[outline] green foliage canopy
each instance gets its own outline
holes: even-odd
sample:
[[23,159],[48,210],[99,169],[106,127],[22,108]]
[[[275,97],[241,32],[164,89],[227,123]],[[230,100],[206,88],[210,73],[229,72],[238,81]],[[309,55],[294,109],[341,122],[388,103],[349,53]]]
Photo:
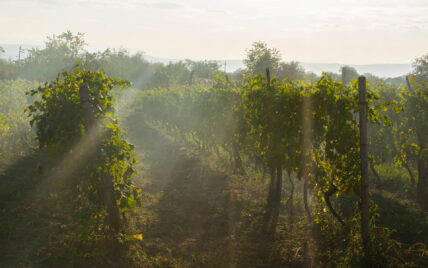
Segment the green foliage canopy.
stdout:
[[279,51],[275,48],[268,48],[266,43],[260,41],[258,42],[254,42],[252,46],[247,52],[246,58],[244,59],[244,63],[248,70],[251,75],[262,74],[266,74],[266,68],[269,68],[272,76],[277,74],[279,66],[281,59],[281,55]]
[[[77,66],[74,72],[66,71],[59,74],[53,81],[45,83],[37,89],[30,91],[31,95],[40,95],[41,99],[36,101],[27,108],[32,124],[37,128],[37,137],[40,147],[47,147],[49,152],[55,154],[78,155],[73,158],[84,160],[77,163],[69,163],[73,165],[81,165],[70,180],[78,187],[71,187],[75,197],[73,202],[78,202],[82,200],[81,196],[85,196],[93,208],[92,213],[97,215],[104,210],[102,200],[99,196],[102,192],[101,177],[107,174],[112,180],[116,202],[122,211],[133,209],[136,203],[140,202],[139,194],[141,190],[133,185],[130,177],[135,171],[133,167],[137,160],[132,152],[133,146],[126,142],[117,124],[113,109],[113,97],[109,94],[114,87],[126,87],[131,84],[126,81],[109,77],[103,72],[91,72]],[[91,111],[85,111],[82,107],[82,102],[80,91],[83,84],[88,85],[90,97],[89,99]],[[93,115],[96,123],[93,127],[87,125],[86,119],[88,112]],[[99,230],[97,225],[94,230]],[[84,203],[79,206],[87,206]]]

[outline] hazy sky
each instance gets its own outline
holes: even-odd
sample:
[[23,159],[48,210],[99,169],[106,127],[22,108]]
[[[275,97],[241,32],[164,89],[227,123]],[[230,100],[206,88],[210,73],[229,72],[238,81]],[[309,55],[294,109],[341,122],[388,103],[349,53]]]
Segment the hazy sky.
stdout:
[[294,60],[309,62],[334,62],[354,64],[393,63],[409,63],[416,57],[428,52],[428,0],[342,0],[291,0],[174,0],[159,1],[117,0],[95,0],[91,1],[67,0],[0,0],[0,43],[41,44],[46,40],[46,36],[70,30],[74,32],[83,32],[91,50],[123,46],[133,52],[142,51],[153,56],[168,58],[214,59],[242,59],[245,55],[245,49],[250,47],[253,41],[264,40],[269,46],[279,48],[285,61]]

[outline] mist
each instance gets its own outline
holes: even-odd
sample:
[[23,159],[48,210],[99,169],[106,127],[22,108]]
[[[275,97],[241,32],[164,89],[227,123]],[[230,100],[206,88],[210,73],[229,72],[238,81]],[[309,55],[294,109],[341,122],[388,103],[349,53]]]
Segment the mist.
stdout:
[[[289,3],[289,10],[279,3],[202,3],[191,1],[152,3],[105,1],[71,3],[62,1],[4,1],[0,21],[23,18],[14,9],[19,7],[24,15],[36,10],[27,20],[34,23],[21,31],[1,29],[0,53],[0,267],[423,267],[427,266],[428,228],[428,119],[428,58],[423,37],[387,45],[397,35],[409,36],[409,31],[399,27],[394,36],[387,25],[394,14],[406,27],[417,26],[421,37],[426,29],[422,14],[427,7],[420,1],[387,9],[384,2],[328,4],[322,13],[318,2]],[[70,19],[65,29],[45,28],[53,32],[46,33],[41,30],[47,19],[34,14],[50,14],[61,7],[80,12],[81,21]],[[147,15],[145,24],[135,24],[137,12],[141,18]],[[93,11],[103,12],[112,19],[108,22]],[[52,21],[63,21],[52,13]]]

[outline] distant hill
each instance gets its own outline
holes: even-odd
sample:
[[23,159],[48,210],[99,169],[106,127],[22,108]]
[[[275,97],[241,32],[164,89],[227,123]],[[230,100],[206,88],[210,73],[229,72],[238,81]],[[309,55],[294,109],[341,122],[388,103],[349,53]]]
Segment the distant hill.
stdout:
[[[324,72],[328,72],[339,73],[340,67],[345,65],[350,66],[355,68],[359,74],[370,73],[379,77],[387,78],[390,77],[396,77],[405,75],[411,72],[412,68],[411,64],[378,64],[358,65],[352,64],[330,63],[320,63],[300,62],[300,65],[306,70],[314,73],[320,76]],[[239,69],[246,68],[242,60],[217,60],[223,66],[222,69],[223,71],[226,66],[226,72],[233,72]],[[151,56],[148,55],[144,56],[147,61],[154,63],[162,63],[167,64],[170,62],[178,62],[178,59],[165,59]],[[224,68],[224,63],[226,65]]]
[[[313,72],[319,76],[322,72],[331,72],[338,73],[341,66],[347,65],[353,67],[361,74],[370,73],[377,76],[385,78],[402,76],[407,74],[413,70],[411,64],[378,64],[358,65],[352,64],[330,63],[322,63],[300,62],[301,66],[307,71]],[[21,58],[25,58],[27,55],[27,50],[35,47],[41,47],[41,46],[26,44],[18,45],[20,44],[0,44],[5,49],[5,53],[0,57],[10,60],[18,60],[19,46],[23,49],[23,53],[21,54]],[[242,60],[217,60],[222,66],[222,70],[226,70],[226,72],[232,72],[245,67]],[[160,63],[167,64],[170,62],[177,62],[181,59],[168,59],[146,55],[143,57],[148,61],[154,63]]]
[[301,65],[305,70],[313,72],[319,75],[323,72],[331,72],[338,73],[341,66],[347,65],[355,68],[359,74],[370,73],[379,77],[387,78],[390,77],[396,77],[406,75],[412,71],[412,64],[380,64],[358,65],[351,64],[329,63],[312,63],[302,62]]

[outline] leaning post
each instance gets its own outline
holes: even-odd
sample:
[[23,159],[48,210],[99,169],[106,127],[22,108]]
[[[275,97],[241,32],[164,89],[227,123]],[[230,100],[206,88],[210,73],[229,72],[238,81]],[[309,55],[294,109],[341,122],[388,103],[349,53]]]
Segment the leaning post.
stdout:
[[361,231],[366,264],[370,264],[370,226],[369,203],[369,187],[368,164],[368,149],[367,126],[367,112],[366,89],[366,79],[363,75],[358,78],[359,98],[359,113],[360,135],[360,154],[361,176]]

